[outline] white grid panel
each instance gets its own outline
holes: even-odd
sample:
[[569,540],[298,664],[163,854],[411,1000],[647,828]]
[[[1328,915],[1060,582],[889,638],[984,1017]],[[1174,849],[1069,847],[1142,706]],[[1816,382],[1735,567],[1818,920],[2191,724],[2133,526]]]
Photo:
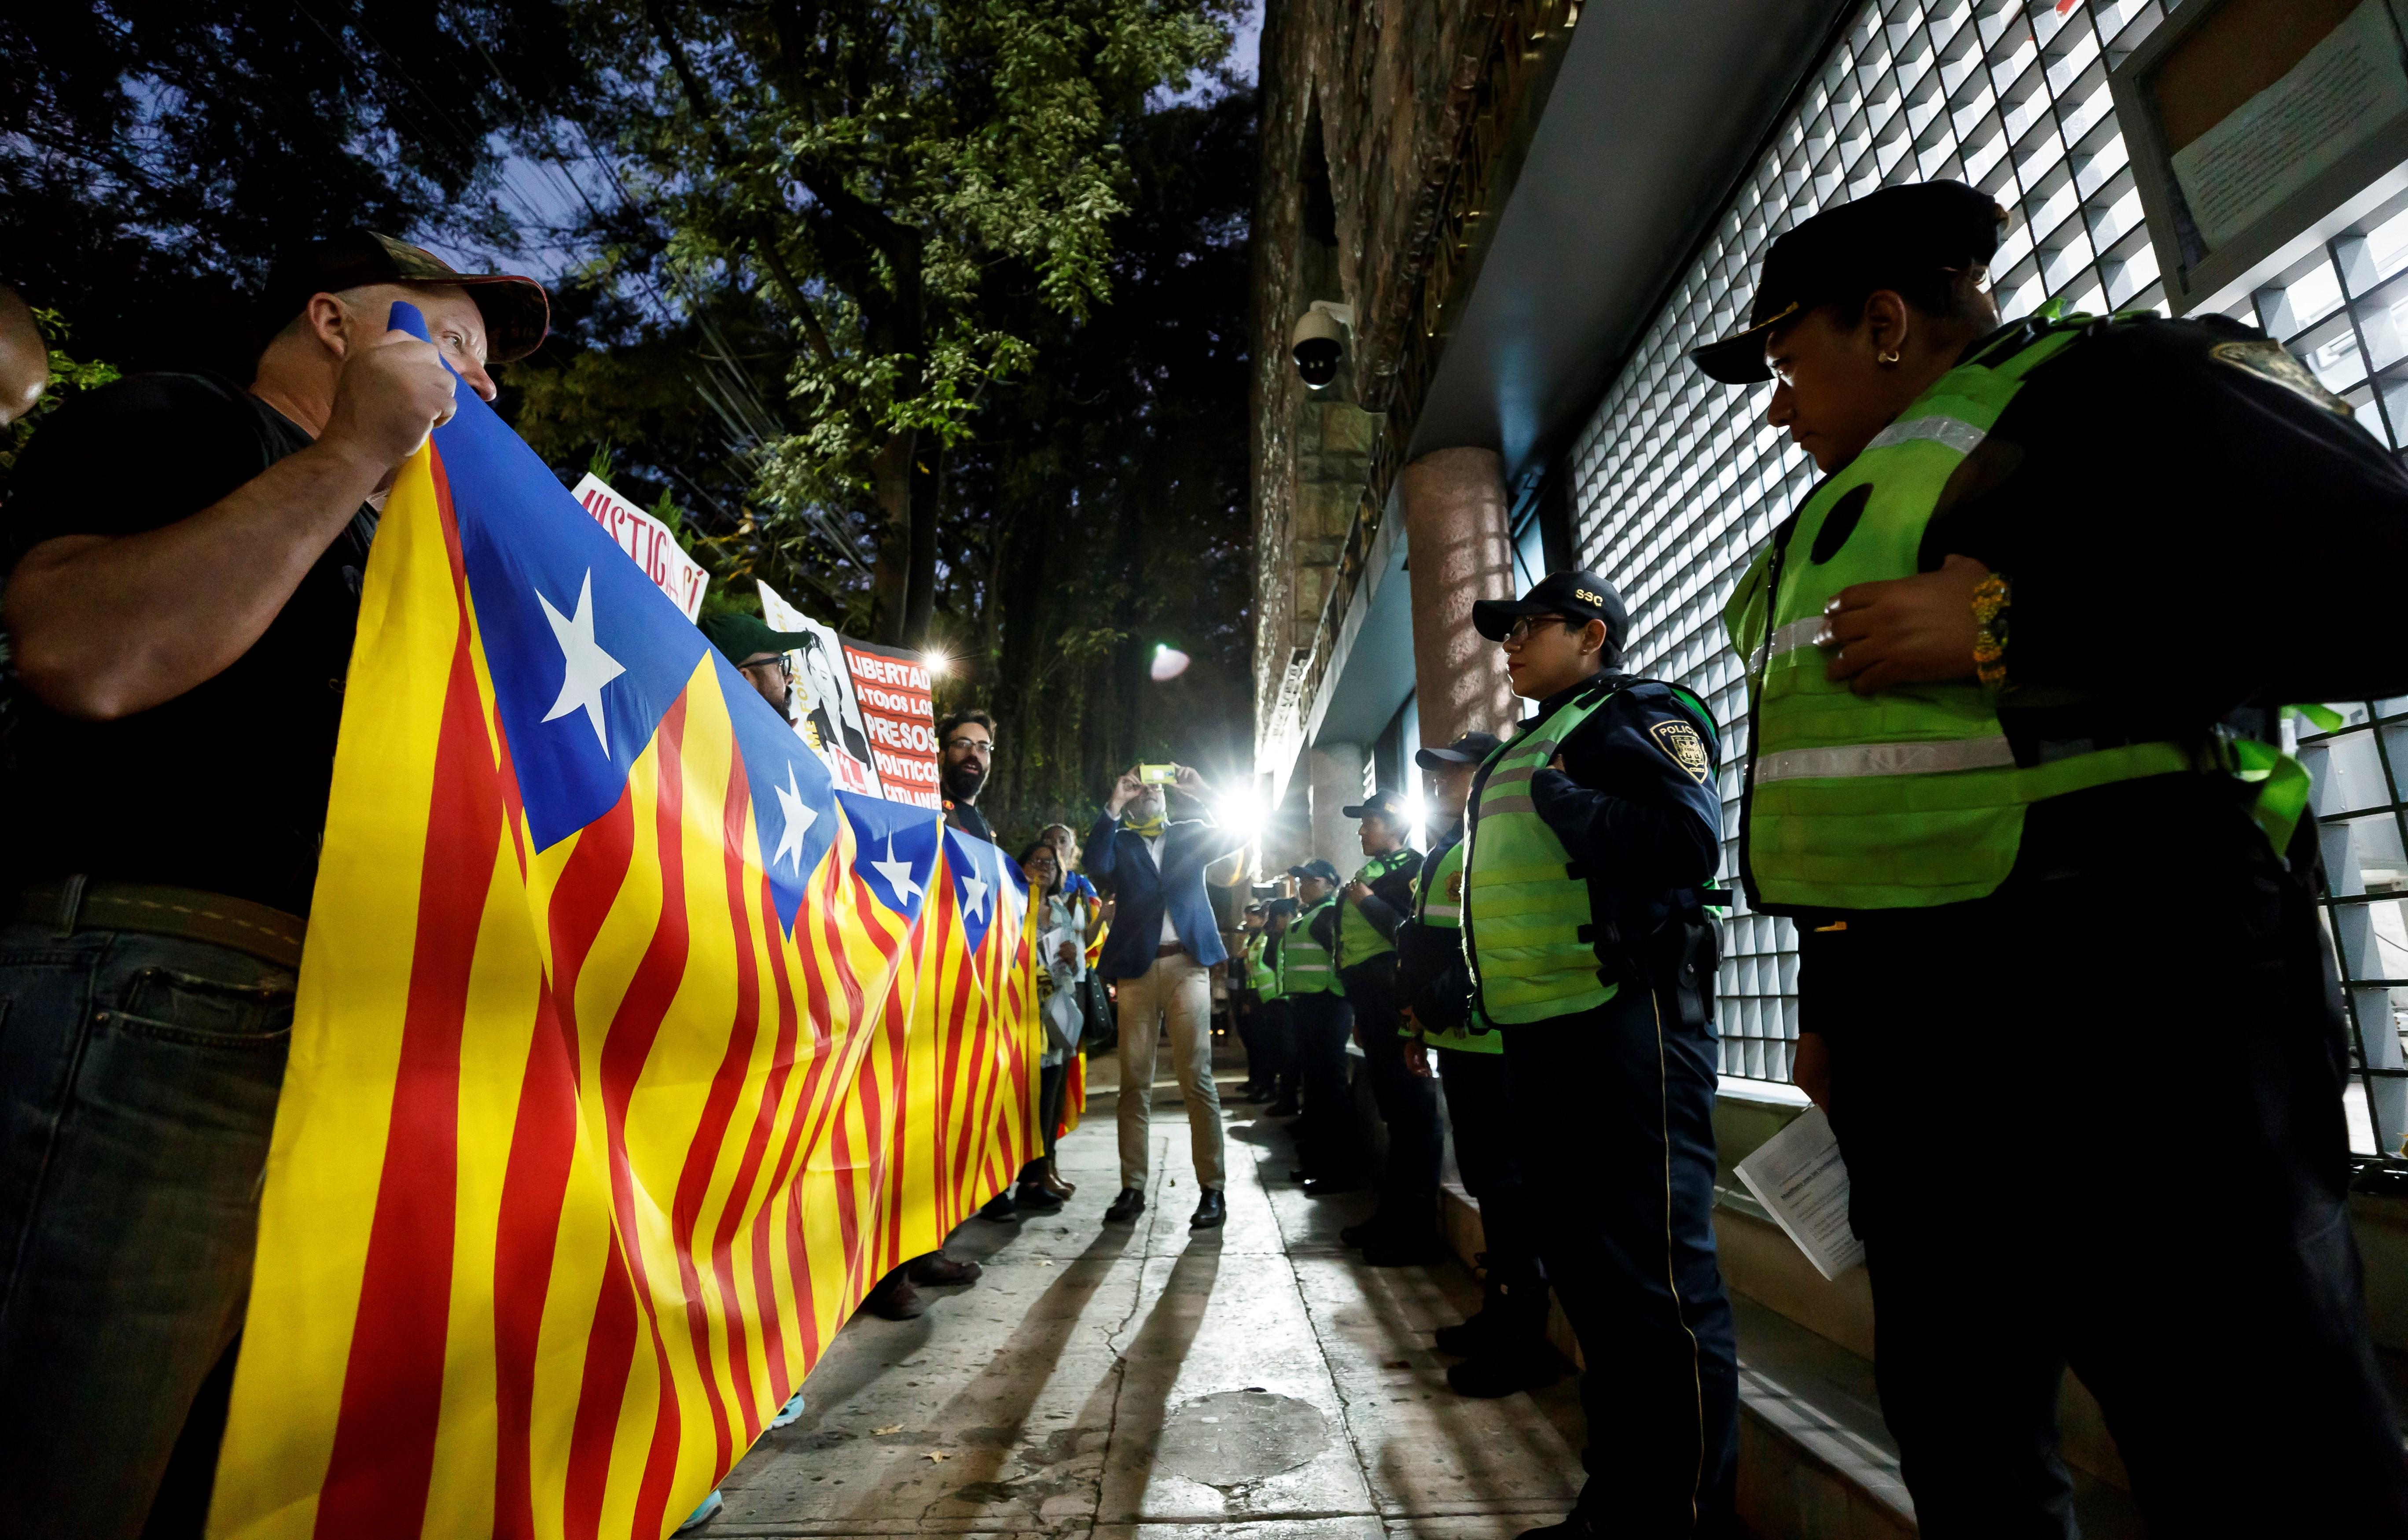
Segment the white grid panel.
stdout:
[[[1745,564],[1816,480],[1813,463],[1762,422],[1770,386],[1742,391],[1710,381],[1685,360],[1688,349],[1739,327],[1765,250],[1778,234],[1818,210],[1885,185],[1948,177],[1989,191],[2011,213],[2010,230],[1991,266],[2003,314],[2020,316],[2053,295],[2080,310],[2161,306],[2162,292],[2106,77],[2163,17],[2155,0],[1892,0],[1865,6],[1751,173],[1738,185],[1699,256],[1649,328],[1572,452],[1577,545],[1584,563],[1618,585],[1633,616],[1631,668],[1695,689],[1724,724],[1725,885],[1734,886],[1740,767],[1749,729],[1742,667],[1725,639],[1719,614]],[[1735,892],[1720,981],[1723,1074],[1787,1081],[1798,1022],[1796,935],[1788,920],[1749,914]]]
[[[2399,1157],[2408,1124],[2408,1058],[2401,1051],[2401,1025],[2408,1013],[2408,698],[2368,702],[2335,702],[2346,724],[2337,733],[2320,733],[2302,721],[2299,755],[2315,778],[2312,808],[2318,820],[2327,874],[2326,921],[2344,974],[2357,1062],[2377,1071],[2371,1099],[2360,1077],[2347,1101],[2354,1145],[2361,1153]],[[2408,195],[2403,194],[2320,248],[2253,295],[2249,317],[2309,365],[2325,385],[2352,402],[2358,421],[2398,451],[2408,444]]]

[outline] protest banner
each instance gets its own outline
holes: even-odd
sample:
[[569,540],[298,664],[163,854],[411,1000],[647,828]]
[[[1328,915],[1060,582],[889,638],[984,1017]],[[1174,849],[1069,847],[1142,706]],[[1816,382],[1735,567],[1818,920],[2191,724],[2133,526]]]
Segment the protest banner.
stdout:
[[938,745],[935,739],[931,672],[924,655],[846,638],[843,642],[853,691],[859,702],[884,796],[928,809],[942,807]]
[[879,770],[865,713],[846,660],[847,640],[833,629],[800,612],[766,582],[756,582],[765,621],[773,630],[802,634],[809,640],[787,656],[794,687],[794,727],[827,768],[840,788],[874,796],[893,797]]
[[597,476],[588,472],[571,492],[574,497],[666,596],[676,602],[690,622],[698,616],[708,581],[708,572],[686,554],[666,525],[620,496]]

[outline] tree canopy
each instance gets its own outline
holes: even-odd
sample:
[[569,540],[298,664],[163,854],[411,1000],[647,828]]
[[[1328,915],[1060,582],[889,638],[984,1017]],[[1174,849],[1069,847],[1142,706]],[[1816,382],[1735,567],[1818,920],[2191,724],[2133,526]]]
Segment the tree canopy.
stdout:
[[[712,603],[748,605],[755,576],[840,628],[953,655],[941,701],[987,704],[1003,721],[992,816],[1011,831],[1091,806],[1129,761],[1168,756],[1242,775],[1247,730],[1246,243],[1254,169],[1253,91],[1219,70],[1241,0],[309,0],[273,20],[223,0],[108,0],[96,7],[18,7],[0,22],[0,217],[14,233],[0,276],[73,326],[76,353],[123,367],[248,368],[253,295],[275,254],[299,239],[353,224],[523,264],[552,278],[555,335],[536,356],[500,371],[503,413],[566,481],[598,465],[624,494],[669,512],[715,579]],[[1166,644],[1195,659],[1183,676],[1156,682],[1147,665]]]

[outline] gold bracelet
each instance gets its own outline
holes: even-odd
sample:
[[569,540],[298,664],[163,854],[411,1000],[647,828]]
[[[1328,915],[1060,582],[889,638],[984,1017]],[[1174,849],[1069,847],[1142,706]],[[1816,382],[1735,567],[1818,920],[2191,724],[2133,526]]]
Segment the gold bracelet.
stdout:
[[1973,655],[1978,682],[1986,689],[1996,690],[2005,685],[2007,675],[2005,656],[2009,637],[2009,614],[2012,599],[2009,580],[1995,573],[1984,579],[1971,593],[1971,612],[1975,626]]

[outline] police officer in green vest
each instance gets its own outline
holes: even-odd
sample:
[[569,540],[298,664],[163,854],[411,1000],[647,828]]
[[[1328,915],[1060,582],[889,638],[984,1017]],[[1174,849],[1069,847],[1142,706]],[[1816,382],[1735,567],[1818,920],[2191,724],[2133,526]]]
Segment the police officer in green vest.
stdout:
[[1259,1001],[1256,1031],[1270,1059],[1270,1077],[1266,1086],[1271,1104],[1266,1112],[1270,1116],[1294,1116],[1297,1110],[1295,1028],[1282,981],[1282,962],[1287,928],[1299,907],[1292,898],[1275,898],[1264,903],[1265,928],[1251,971]]
[[1268,1100],[1272,1072],[1268,1050],[1261,1036],[1262,997],[1258,983],[1262,972],[1261,955],[1267,942],[1264,905],[1259,901],[1247,904],[1241,913],[1240,943],[1232,947],[1228,970],[1230,1015],[1246,1055],[1247,1077],[1224,1099],[1241,1101]]
[[1477,1019],[1498,1029],[1511,1078],[1519,1156],[1546,1274],[1583,1347],[1589,1477],[1573,1515],[1546,1536],[1725,1534],[1731,1525],[1738,1432],[1734,1333],[1711,1229],[1716,1170],[1713,1113],[1717,1050],[1710,1014],[1715,936],[1700,900],[1721,860],[1717,727],[1705,706],[1684,690],[1622,671],[1628,622],[1617,591],[1592,571],[1550,574],[1518,601],[1484,600],[1473,606],[1474,627],[1501,645],[1515,694],[1538,703],[1534,715],[1483,762],[1470,788],[1463,852],[1463,939]]
[[2368,1338],[2348,1210],[2344,1031],[2314,901],[2320,856],[2305,774],[2281,752],[2285,706],[2408,693],[2399,596],[2408,573],[2408,476],[2340,401],[2276,343],[2227,319],[2029,315],[2003,326],[1984,279],[2006,218],[1985,193],[1936,181],[1891,188],[1820,213],[1774,242],[1742,331],[1694,355],[1717,381],[1770,385],[1766,420],[1810,453],[1825,478],[1778,529],[1726,612],[1753,699],[1739,867],[1752,908],[1793,917],[1802,949],[1797,1079],[1828,1112],[1847,1165],[1878,1317],[1878,1387],[1925,1534],[2071,1535],[2071,1488],[2056,1446],[2058,1380],[2070,1363],[2101,1404],[2155,1533],[2408,1534],[2408,1461]]
[[1489,733],[1473,731],[1445,746],[1418,750],[1415,763],[1427,776],[1430,808],[1443,821],[1417,879],[1412,917],[1397,933],[1398,996],[1405,1001],[1409,1060],[1417,1069],[1434,1053],[1463,1185],[1478,1204],[1483,1231],[1481,1309],[1467,1320],[1436,1331],[1438,1349],[1465,1360],[1448,1369],[1449,1384],[1462,1395],[1495,1398],[1552,1382],[1559,1374],[1558,1359],[1546,1339],[1549,1295],[1537,1250],[1536,1225],[1516,1157],[1512,1086],[1500,1033],[1471,1010],[1472,986],[1462,951],[1463,818],[1473,777],[1500,741]]
[[1288,869],[1297,882],[1299,912],[1288,926],[1283,943],[1281,983],[1295,1032],[1302,1113],[1296,1129],[1299,1165],[1290,1175],[1315,1197],[1358,1190],[1363,1184],[1365,1155],[1355,1117],[1346,1051],[1354,1016],[1335,965],[1339,918],[1336,898],[1341,878],[1331,862],[1317,858]]
[[1383,789],[1342,811],[1344,816],[1359,821],[1358,837],[1366,859],[1339,897],[1336,959],[1354,1015],[1354,1035],[1364,1055],[1366,1074],[1388,1139],[1376,1211],[1369,1219],[1340,1231],[1342,1243],[1362,1247],[1369,1266],[1426,1265],[1445,1254],[1436,1225],[1436,1196],[1444,1147],[1436,1087],[1426,1074],[1416,1074],[1407,1062],[1397,993],[1394,934],[1410,914],[1422,856],[1407,842],[1412,831],[1412,815],[1396,793]]

